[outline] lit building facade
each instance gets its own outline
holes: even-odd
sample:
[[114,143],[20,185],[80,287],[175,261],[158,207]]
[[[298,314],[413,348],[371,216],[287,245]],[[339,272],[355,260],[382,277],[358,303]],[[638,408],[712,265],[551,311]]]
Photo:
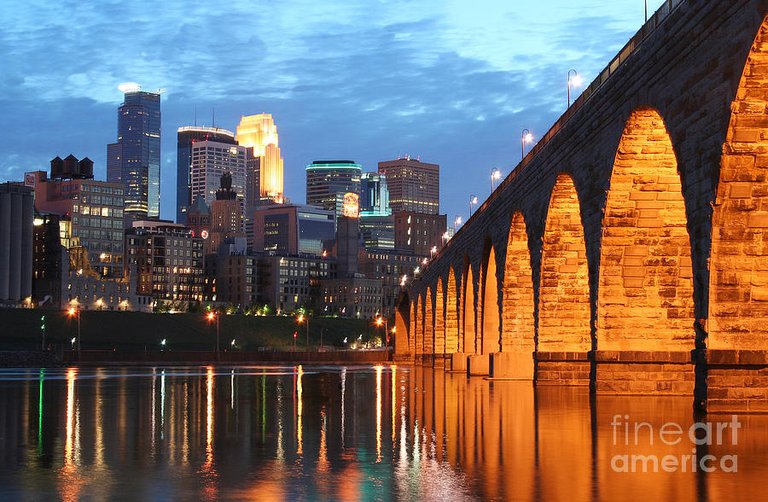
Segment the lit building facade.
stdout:
[[124,244],[123,240],[124,218],[124,189],[122,184],[99,181],[92,179],[92,163],[86,158],[80,161],[70,155],[64,160],[57,157],[51,161],[51,179],[43,170],[25,173],[25,184],[35,190],[35,208],[38,212],[55,214],[60,217],[61,243],[68,250],[80,246],[87,251],[87,264],[82,264],[86,268],[91,268],[102,277],[121,277],[123,272]]
[[227,239],[239,237],[246,239],[243,230],[243,220],[242,207],[237,192],[232,188],[232,176],[227,172],[220,179],[220,187],[216,192],[215,197],[210,206],[210,228],[209,235],[205,242],[204,248],[206,253],[217,253],[221,245]]
[[118,133],[117,142],[107,146],[107,178],[109,182],[120,183],[124,189],[126,214],[130,219],[153,218],[159,216],[160,195],[161,131],[161,116],[160,93],[141,91],[139,86],[124,87],[124,101],[118,109]]
[[423,257],[429,256],[443,245],[445,238],[447,219],[446,215],[417,213],[404,211],[395,214],[395,249],[410,252]]
[[401,289],[401,283],[403,276],[408,275],[412,276],[416,268],[423,265],[423,257],[411,253],[392,250],[378,249],[369,249],[360,254],[359,267],[360,271],[366,278],[380,280],[382,288],[382,313],[389,317],[393,316],[396,302]]
[[297,255],[301,254],[322,255],[328,244],[335,236],[334,212],[316,207],[287,204],[263,206],[257,208],[254,214],[254,252],[264,252],[278,255]]
[[284,182],[283,161],[280,150],[277,128],[272,115],[263,113],[255,115],[243,116],[236,130],[236,138],[239,145],[252,149],[253,160],[251,164],[253,169],[258,169],[258,173],[254,173],[250,175],[252,179],[258,180],[259,188],[258,193],[253,193],[254,201],[248,201],[247,207],[252,207],[258,204],[258,201],[269,201],[281,204],[284,200]]
[[395,160],[379,162],[378,167],[378,173],[385,174],[389,197],[389,205],[393,213],[405,211],[436,215],[439,211],[439,165],[423,162],[406,157]]
[[185,226],[162,220],[150,221],[135,221],[132,227],[126,231],[126,246],[125,269],[127,275],[135,275],[137,295],[148,297],[156,304],[160,303],[175,304],[182,310],[203,300],[203,243],[201,238],[193,236],[191,231]]
[[320,315],[328,313],[327,309],[321,313],[322,306],[318,306],[316,301],[321,293],[321,281],[335,277],[335,260],[321,257],[303,256],[273,256],[265,255],[259,259],[259,282],[263,301],[279,312],[293,312],[300,308],[312,308]]
[[193,202],[191,188],[192,162],[192,145],[197,142],[207,140],[232,145],[236,144],[234,133],[225,129],[201,126],[186,126],[178,128],[177,133],[177,184],[176,191],[177,197],[176,222],[183,224],[187,222],[186,218],[188,210]]
[[306,198],[307,204],[334,211],[337,218],[342,215],[343,209],[343,200],[346,193],[353,193],[359,195],[361,190],[361,184],[362,166],[349,160],[331,160],[329,161],[316,161],[306,166]]
[[382,312],[382,303],[383,289],[381,280],[358,277],[340,277],[338,278],[321,281],[322,311],[325,315],[336,315],[342,317],[362,319],[373,318]]
[[205,301],[223,305],[232,305],[243,308],[249,307],[260,302],[260,291],[258,287],[258,282],[259,257],[245,254],[218,253],[205,256],[205,284],[204,289]]

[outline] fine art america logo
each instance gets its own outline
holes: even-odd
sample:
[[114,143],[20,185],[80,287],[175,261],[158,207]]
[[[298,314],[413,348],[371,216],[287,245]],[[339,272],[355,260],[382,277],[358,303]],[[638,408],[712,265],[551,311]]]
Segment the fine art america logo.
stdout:
[[[616,472],[711,472],[720,471],[729,473],[738,471],[738,455],[729,454],[718,456],[709,453],[709,446],[738,445],[738,431],[742,426],[737,416],[732,416],[730,421],[720,422],[696,422],[687,427],[675,422],[667,422],[658,427],[646,422],[630,421],[630,415],[614,415],[611,423],[614,448],[623,446],[631,453],[616,454],[611,457],[611,469]],[[690,445],[692,453],[642,454],[645,447],[664,448],[664,446],[678,448]]]

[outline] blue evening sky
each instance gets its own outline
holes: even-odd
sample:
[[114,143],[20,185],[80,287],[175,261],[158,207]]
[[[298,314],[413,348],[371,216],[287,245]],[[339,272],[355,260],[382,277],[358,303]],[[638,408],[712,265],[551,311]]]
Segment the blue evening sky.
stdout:
[[[70,154],[94,159],[97,178],[105,178],[106,144],[116,140],[116,110],[123,98],[116,86],[133,80],[148,90],[163,88],[161,217],[175,216],[176,128],[193,123],[196,109],[198,125],[211,125],[214,108],[216,126],[234,130],[241,115],[265,112],[275,115],[285,165],[287,197],[304,203],[304,166],[316,159],[353,159],[374,172],[377,162],[406,154],[441,165],[441,212],[466,218],[468,195],[488,196],[490,169],[498,166],[506,176],[520,159],[520,130],[528,128],[539,138],[566,108],[566,72],[574,67],[589,83],[643,24],[644,0],[263,0],[232,0],[217,6],[210,2],[81,0],[5,0],[0,45],[0,180],[21,180],[23,171],[46,169],[51,158]],[[664,0],[648,0],[649,13],[655,11]]]

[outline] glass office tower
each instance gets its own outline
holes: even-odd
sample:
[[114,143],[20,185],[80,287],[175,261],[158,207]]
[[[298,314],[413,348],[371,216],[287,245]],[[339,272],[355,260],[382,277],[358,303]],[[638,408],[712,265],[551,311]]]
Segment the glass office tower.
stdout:
[[124,93],[124,102],[118,109],[118,142],[108,145],[107,158],[107,173],[108,181],[121,183],[124,187],[126,218],[135,219],[159,217],[160,192],[161,128],[160,93],[141,91],[140,86],[120,86]]

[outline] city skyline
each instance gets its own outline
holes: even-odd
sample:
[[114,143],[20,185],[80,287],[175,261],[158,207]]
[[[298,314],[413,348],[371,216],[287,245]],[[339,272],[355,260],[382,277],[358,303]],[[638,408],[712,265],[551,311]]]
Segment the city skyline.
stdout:
[[[566,72],[573,67],[589,83],[643,22],[643,2],[592,1],[578,6],[551,0],[519,10],[486,2],[480,5],[438,4],[377,6],[372,13],[362,2],[338,10],[294,1],[282,7],[233,4],[233,12],[258,18],[256,26],[221,31],[216,23],[183,22],[178,30],[156,37],[168,19],[194,19],[194,12],[173,4],[165,5],[140,29],[131,33],[130,53],[121,30],[108,30],[118,16],[136,18],[142,6],[108,5],[96,12],[73,6],[62,18],[28,7],[9,13],[14,29],[0,35],[2,67],[12,69],[0,84],[6,129],[14,132],[1,139],[0,180],[20,179],[25,171],[44,169],[51,157],[62,150],[94,159],[96,179],[106,179],[106,144],[114,141],[115,111],[123,98],[116,86],[125,81],[137,81],[147,89],[164,88],[161,201],[161,218],[175,218],[176,128],[196,123],[234,130],[241,115],[271,113],[280,127],[286,194],[294,202],[303,202],[305,165],[317,158],[352,158],[371,171],[378,162],[408,154],[441,165],[443,181],[441,204],[446,214],[467,216],[467,197],[471,192],[484,199],[490,190],[488,175],[497,166],[505,177],[519,160],[519,134],[526,127],[539,139],[566,107]],[[55,36],[51,27],[62,24],[89,31],[90,37],[77,41]],[[231,56],[246,53],[246,47],[264,52],[255,62],[238,56],[233,70]],[[286,15],[297,8],[318,14],[304,21]],[[46,63],[37,62],[30,52],[46,53]],[[208,41],[203,50],[196,43],[203,33]],[[79,119],[75,126],[63,118],[74,115]],[[656,9],[661,1],[651,1],[648,10]],[[185,57],[193,47],[199,58]],[[228,72],[214,71],[225,63]],[[473,176],[464,175],[469,164]]]

